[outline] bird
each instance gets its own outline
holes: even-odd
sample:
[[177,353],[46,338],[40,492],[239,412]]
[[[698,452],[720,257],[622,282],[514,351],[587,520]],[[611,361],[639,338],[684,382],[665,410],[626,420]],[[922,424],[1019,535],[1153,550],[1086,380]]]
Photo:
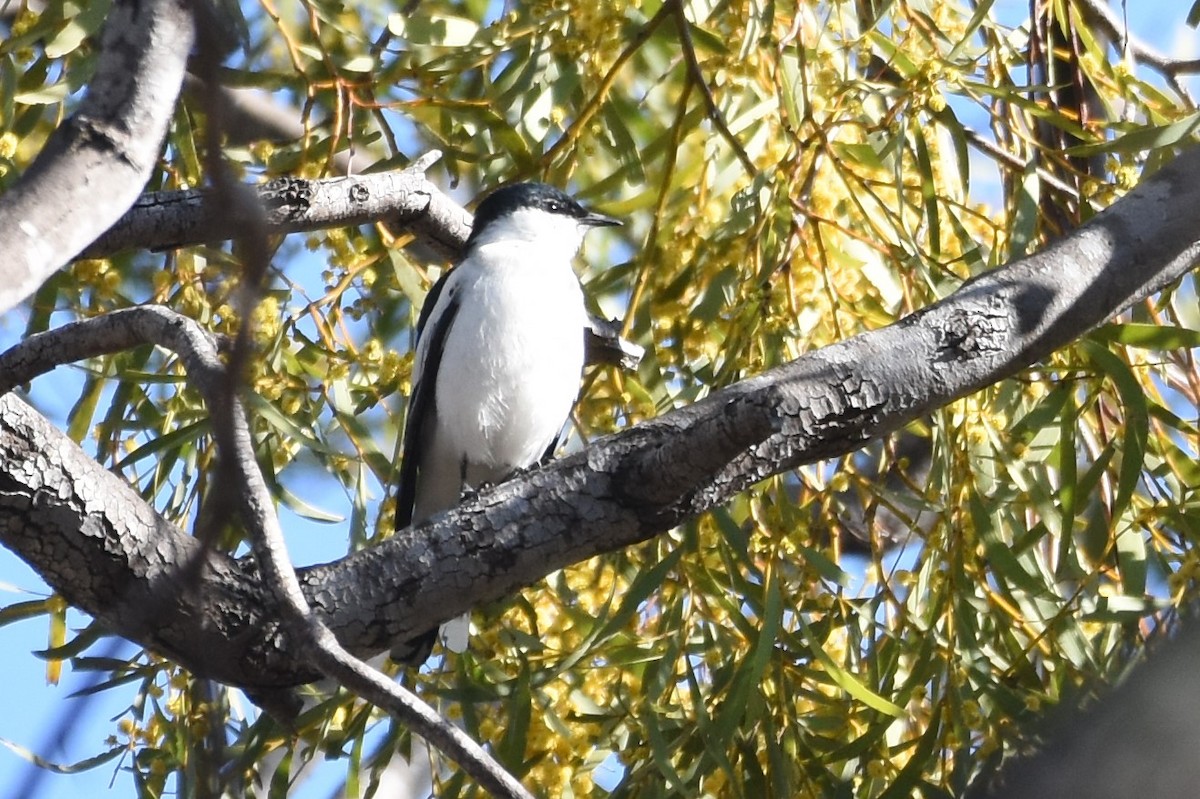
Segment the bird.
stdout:
[[[617,219],[589,210],[562,190],[543,183],[525,182],[502,186],[480,201],[460,262],[442,275],[427,295],[418,318],[415,360],[400,457],[395,524],[397,532],[457,505],[464,491],[499,482],[552,454],[578,396],[584,361],[584,334],[588,321],[583,292],[572,265],[587,231],[622,224]],[[392,648],[392,660],[419,666],[429,657],[439,629],[435,628]],[[446,624],[442,639],[450,651],[465,651],[469,624],[465,616]]]

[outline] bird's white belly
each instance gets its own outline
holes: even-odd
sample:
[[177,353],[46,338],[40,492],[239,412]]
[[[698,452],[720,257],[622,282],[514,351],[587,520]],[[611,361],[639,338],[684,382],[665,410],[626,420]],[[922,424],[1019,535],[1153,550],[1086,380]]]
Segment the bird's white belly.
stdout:
[[436,400],[439,444],[451,450],[460,463],[466,461],[468,482],[499,480],[512,470],[533,465],[560,432],[577,397],[584,357],[584,326],[586,321],[582,293],[575,275],[566,269],[548,269],[536,262],[490,266],[464,288],[463,303],[449,330],[437,379]]

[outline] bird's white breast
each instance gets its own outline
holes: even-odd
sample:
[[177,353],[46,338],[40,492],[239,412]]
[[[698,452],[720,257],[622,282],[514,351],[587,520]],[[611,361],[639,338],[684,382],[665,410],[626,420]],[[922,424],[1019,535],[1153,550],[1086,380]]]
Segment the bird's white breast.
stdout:
[[467,460],[469,481],[500,479],[513,469],[533,465],[560,432],[577,397],[584,358],[584,329],[586,318],[582,292],[568,259],[539,257],[540,252],[524,243],[497,242],[480,247],[457,268],[459,309],[447,336],[436,385],[436,402],[439,445],[451,448],[456,458]]

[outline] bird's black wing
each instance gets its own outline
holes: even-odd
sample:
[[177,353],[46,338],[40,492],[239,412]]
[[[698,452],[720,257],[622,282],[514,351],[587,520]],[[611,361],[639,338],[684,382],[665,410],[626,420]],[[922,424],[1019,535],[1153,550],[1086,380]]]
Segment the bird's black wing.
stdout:
[[432,329],[426,330],[426,326],[452,272],[446,271],[427,294],[418,318],[417,335],[418,351],[427,336],[428,344],[418,378],[413,386],[409,401],[403,438],[395,517],[395,530],[401,530],[411,525],[416,496],[418,473],[423,447],[428,440],[436,412],[433,403],[438,372],[447,334],[460,306],[452,288],[447,295],[446,308],[433,325]]

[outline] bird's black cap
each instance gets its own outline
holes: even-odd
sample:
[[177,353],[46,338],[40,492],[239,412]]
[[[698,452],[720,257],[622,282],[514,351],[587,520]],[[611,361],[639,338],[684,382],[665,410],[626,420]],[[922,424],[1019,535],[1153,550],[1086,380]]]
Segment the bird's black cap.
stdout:
[[534,182],[524,182],[501,187],[490,194],[481,202],[475,213],[471,236],[472,240],[493,221],[523,209],[538,209],[548,213],[574,218],[581,224],[592,226],[613,226],[622,224],[618,220],[590,211],[564,192],[550,185]]

